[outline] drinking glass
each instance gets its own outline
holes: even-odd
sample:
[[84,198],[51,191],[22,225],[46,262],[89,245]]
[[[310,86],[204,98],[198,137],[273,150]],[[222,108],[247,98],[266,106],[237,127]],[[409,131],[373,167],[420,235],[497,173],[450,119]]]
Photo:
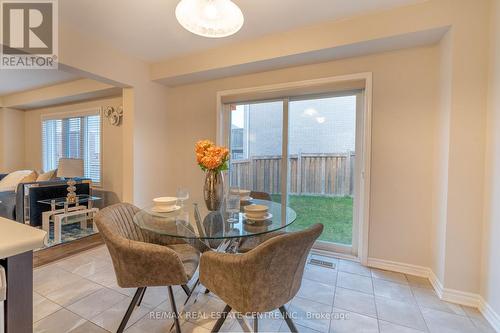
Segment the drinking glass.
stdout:
[[230,191],[227,196],[226,203],[226,210],[229,214],[229,218],[228,218],[227,222],[231,223],[235,223],[239,221],[239,218],[234,218],[235,214],[239,214],[240,208],[240,196],[237,194],[231,193],[231,191]]
[[181,207],[185,203],[183,202],[189,199],[189,192],[187,188],[183,188],[181,187],[177,189],[177,197]]

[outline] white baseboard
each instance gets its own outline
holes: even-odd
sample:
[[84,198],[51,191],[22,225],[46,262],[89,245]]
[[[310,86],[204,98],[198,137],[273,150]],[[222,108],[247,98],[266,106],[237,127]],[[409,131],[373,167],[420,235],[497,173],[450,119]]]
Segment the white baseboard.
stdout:
[[443,284],[430,268],[426,267],[391,261],[374,258],[368,258],[368,266],[381,269],[428,278],[439,298],[445,301],[462,305],[478,308],[479,310],[494,329],[499,333],[500,333],[500,315],[494,311],[492,307],[478,294],[443,287]]
[[426,267],[397,262],[380,259],[374,258],[368,258],[368,266],[380,269],[393,271],[405,274],[413,275],[421,277],[429,278],[429,268]]
[[430,268],[429,270],[429,274],[428,278],[434,289],[437,295],[442,299],[444,287],[439,279]]
[[480,298],[480,305],[479,310],[494,329],[496,332],[500,332],[500,315],[494,311],[490,305],[481,297]]
[[430,268],[429,270],[429,279],[435,290],[440,299],[453,303],[467,306],[476,308],[480,309],[480,295],[475,293],[466,292],[454,289],[448,288],[443,287],[443,284]]

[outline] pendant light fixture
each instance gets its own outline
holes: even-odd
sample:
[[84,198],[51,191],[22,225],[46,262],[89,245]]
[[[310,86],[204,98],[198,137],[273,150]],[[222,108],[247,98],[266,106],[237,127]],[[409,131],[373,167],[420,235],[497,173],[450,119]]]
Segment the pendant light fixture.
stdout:
[[230,0],[181,0],[177,5],[175,13],[177,19],[182,26],[189,31],[197,35],[212,38],[218,38],[230,36],[240,30],[244,22],[244,17],[240,8]]

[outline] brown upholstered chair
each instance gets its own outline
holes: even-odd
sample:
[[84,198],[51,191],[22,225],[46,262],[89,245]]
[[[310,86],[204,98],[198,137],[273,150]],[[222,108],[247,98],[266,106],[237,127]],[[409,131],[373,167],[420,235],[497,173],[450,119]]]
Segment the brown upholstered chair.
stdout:
[[[203,252],[200,263],[200,282],[212,292],[218,296],[227,304],[212,331],[216,332],[221,328],[228,313],[233,309],[240,313],[262,313],[272,311],[278,307],[284,317],[292,333],[297,331],[284,306],[288,302],[295,296],[300,288],[305,265],[308,254],[315,241],[323,231],[323,224],[316,224],[303,231],[284,234],[270,239],[244,254],[231,254],[216,252]],[[254,330],[258,329],[256,316],[254,322]]]
[[254,199],[263,200],[273,201],[269,193],[265,192],[253,191],[250,192],[250,197]]
[[178,318],[178,314],[172,289],[172,285],[181,285],[186,294],[190,293],[187,284],[197,269],[199,261],[199,252],[189,245],[179,240],[168,237],[162,237],[141,229],[133,223],[133,218],[139,209],[131,204],[119,203],[101,210],[95,217],[95,221],[110,253],[119,286],[123,288],[138,288],[117,331],[122,333],[136,305],[139,307],[147,287],[158,286],[167,286],[172,310],[175,314],[175,322],[177,333],[180,333],[180,326]]

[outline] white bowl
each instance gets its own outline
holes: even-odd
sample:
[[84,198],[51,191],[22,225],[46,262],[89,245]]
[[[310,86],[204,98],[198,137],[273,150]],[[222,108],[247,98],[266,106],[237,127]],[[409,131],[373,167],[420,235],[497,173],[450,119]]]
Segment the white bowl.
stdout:
[[269,207],[264,205],[253,204],[251,205],[245,206],[244,209],[245,213],[252,215],[252,216],[259,215],[261,216],[266,214],[268,211]]
[[258,212],[260,213],[253,213],[255,214],[249,213],[244,213],[244,216],[249,219],[261,219],[270,214],[268,213],[264,213]]
[[175,205],[177,202],[177,197],[157,197],[159,198],[154,198],[153,201],[156,207],[157,206],[166,207]]

